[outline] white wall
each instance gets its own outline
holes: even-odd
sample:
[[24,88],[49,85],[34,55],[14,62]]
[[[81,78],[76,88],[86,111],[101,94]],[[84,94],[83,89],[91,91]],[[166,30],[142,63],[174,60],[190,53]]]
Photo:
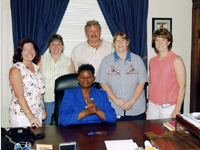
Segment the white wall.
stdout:
[[8,109],[11,97],[11,93],[9,88],[8,75],[10,66],[11,68],[13,52],[13,48],[12,27],[11,19],[10,4],[10,0],[1,0],[2,5],[1,6],[1,56],[0,54],[1,63],[0,67],[1,73],[1,126],[5,127],[9,126],[8,117]]
[[[1,61],[0,61],[0,85],[1,85]],[[1,36],[0,36],[0,58],[1,58]],[[0,15],[0,35],[1,35],[1,15]],[[0,1],[0,12],[1,12],[1,4],[2,2]],[[0,123],[1,123],[1,111],[0,111]],[[1,98],[1,90],[0,90],[0,98]],[[1,101],[0,101],[0,106],[1,106]],[[1,144],[1,141],[0,144]],[[0,13],[1,14],[1,13]]]
[[[1,60],[0,62],[0,86],[1,84]],[[1,57],[1,35],[0,37],[0,59]],[[1,14],[0,16],[0,36],[1,34]],[[2,3],[1,5],[2,2],[0,0],[0,15],[1,13],[1,9]],[[0,112],[0,124],[1,122],[1,110]],[[0,91],[0,99],[1,97],[1,89]],[[1,145],[1,141],[0,140],[0,145]],[[0,105],[1,107],[1,103],[0,101]],[[0,147],[1,147],[1,146],[0,146]]]
[[[192,0],[149,0],[149,4],[148,27],[148,51],[149,59],[156,55],[151,47],[152,25],[152,17],[162,18],[172,18],[172,29],[174,37],[174,45],[172,50],[183,58],[186,67],[187,73],[187,88],[185,97],[185,101],[184,112],[189,112],[190,88],[190,76],[191,44],[191,40],[192,6]],[[1,36],[0,40],[1,46],[0,56],[1,60],[0,65],[0,76],[1,90],[0,94],[1,98],[1,126],[5,127],[9,126],[8,119],[8,108],[11,97],[10,92],[8,80],[8,75],[9,69],[11,65],[13,52],[12,35],[12,29],[10,7],[10,0],[1,0],[1,12],[0,16],[1,20]]]

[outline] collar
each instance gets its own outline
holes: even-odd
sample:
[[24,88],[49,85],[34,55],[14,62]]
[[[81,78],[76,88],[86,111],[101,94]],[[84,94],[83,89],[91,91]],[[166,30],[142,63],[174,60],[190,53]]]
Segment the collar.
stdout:
[[[94,96],[95,91],[94,93],[94,88],[92,86],[91,89],[89,96],[89,100],[90,99],[92,98],[94,101],[94,97],[95,95]],[[77,95],[82,95],[83,101],[84,99],[81,89],[79,84],[76,88],[77,89],[79,94]],[[85,101],[84,102],[85,104]]]
[[[124,60],[131,61],[131,54],[129,50],[128,49],[126,59]],[[119,60],[120,59],[121,59],[117,54],[115,49],[114,56],[115,62]]]
[[[49,53],[49,56],[50,60],[54,62],[54,60],[51,56],[51,53]],[[60,61],[63,57],[64,56],[62,52],[61,55],[59,59],[57,60]]]

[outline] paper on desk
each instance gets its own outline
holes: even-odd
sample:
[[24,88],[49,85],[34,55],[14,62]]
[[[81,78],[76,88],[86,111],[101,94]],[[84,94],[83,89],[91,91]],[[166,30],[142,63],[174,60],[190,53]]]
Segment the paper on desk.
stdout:
[[113,140],[105,141],[106,146],[107,150],[134,150],[139,147],[137,145],[135,142],[134,143],[132,139],[127,139],[129,140]]
[[200,120],[195,119],[192,115],[193,114],[181,114],[181,115],[183,118],[197,127],[200,128]]

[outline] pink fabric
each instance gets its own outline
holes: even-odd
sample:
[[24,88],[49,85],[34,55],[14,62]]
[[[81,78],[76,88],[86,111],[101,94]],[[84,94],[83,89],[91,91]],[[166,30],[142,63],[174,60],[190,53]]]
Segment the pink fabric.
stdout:
[[177,99],[179,87],[177,81],[176,75],[174,67],[174,60],[177,55],[175,54],[171,51],[169,51],[169,54],[161,61],[159,61],[159,54],[155,57],[150,60],[150,80],[149,97],[150,99],[154,104],[161,105],[165,103],[169,103],[170,101],[171,105],[173,105],[177,103]]

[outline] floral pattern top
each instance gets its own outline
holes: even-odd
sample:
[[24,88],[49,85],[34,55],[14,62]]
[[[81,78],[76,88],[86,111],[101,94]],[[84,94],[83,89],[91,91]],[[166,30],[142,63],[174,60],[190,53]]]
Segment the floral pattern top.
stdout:
[[[45,93],[45,88],[43,80],[41,75],[39,71],[39,67],[33,63],[33,65],[35,69],[35,73],[34,73],[30,70],[21,62],[14,63],[12,67],[15,67],[19,69],[22,75],[23,84],[24,92],[24,96],[30,109],[33,114],[37,114],[41,112],[42,111],[43,103],[41,95]],[[12,88],[12,86],[10,86],[11,88],[12,97],[9,109],[9,113],[12,113],[18,115],[24,115],[24,113],[21,108],[16,97],[14,92]]]

